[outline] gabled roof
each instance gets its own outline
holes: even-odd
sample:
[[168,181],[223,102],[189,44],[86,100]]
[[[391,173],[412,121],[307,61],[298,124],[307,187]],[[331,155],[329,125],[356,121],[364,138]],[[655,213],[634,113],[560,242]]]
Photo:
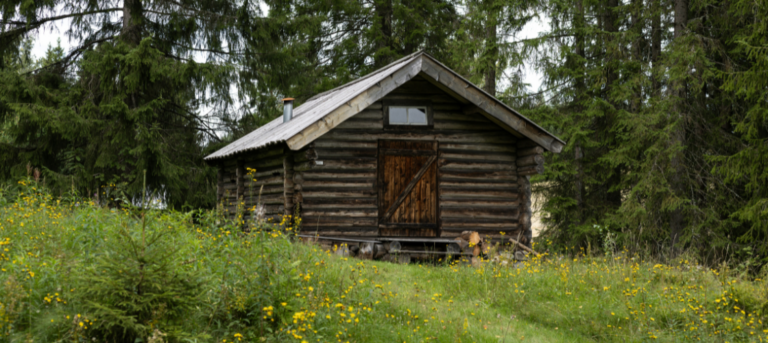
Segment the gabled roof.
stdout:
[[283,123],[283,118],[279,117],[210,155],[204,158],[209,161],[224,158],[243,152],[285,142],[291,150],[299,150],[346,120],[382,98],[390,92],[419,74],[439,87],[477,106],[480,112],[498,124],[509,128],[531,139],[549,151],[560,152],[565,142],[548,132],[489,94],[465,79],[424,52],[418,52],[405,57],[366,76],[334,89],[318,94],[293,110],[293,118],[288,122]]

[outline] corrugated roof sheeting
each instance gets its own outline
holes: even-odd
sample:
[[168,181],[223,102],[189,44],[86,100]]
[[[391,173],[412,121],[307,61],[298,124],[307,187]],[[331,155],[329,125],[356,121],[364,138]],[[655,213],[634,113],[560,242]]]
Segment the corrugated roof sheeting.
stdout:
[[419,52],[398,60],[374,73],[329,91],[316,95],[300,106],[293,110],[293,119],[284,123],[282,116],[246,135],[205,158],[207,161],[227,157],[239,153],[286,141],[329,113],[343,105],[359,94],[365,91],[417,58],[423,53]]

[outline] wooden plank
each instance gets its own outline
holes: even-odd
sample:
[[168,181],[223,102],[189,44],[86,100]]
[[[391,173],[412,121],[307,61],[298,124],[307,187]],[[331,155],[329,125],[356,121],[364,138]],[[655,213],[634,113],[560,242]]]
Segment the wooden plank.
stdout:
[[358,95],[342,106],[331,112],[322,119],[310,125],[301,132],[287,140],[288,146],[293,150],[298,150],[325,134],[338,125],[367,107],[378,101],[390,92],[408,81],[419,73],[421,69],[421,64],[423,59],[419,58],[409,63],[370,89]]
[[429,157],[427,161],[416,174],[403,191],[390,206],[389,208],[380,219],[379,222],[382,223],[386,222],[392,216],[408,195],[409,195],[416,184],[422,177],[433,163],[436,161],[437,157],[433,155]]

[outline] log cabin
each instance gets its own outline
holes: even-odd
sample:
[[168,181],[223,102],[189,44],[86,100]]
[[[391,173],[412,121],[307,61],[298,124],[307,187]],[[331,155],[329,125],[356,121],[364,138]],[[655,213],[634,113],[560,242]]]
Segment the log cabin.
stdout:
[[238,202],[251,209],[259,201],[270,218],[277,222],[281,216],[299,213],[302,219],[301,233],[362,246],[389,242],[448,243],[465,231],[477,231],[489,239],[515,238],[529,245],[531,240],[531,199],[530,176],[544,171],[543,151],[559,153],[566,143],[422,51],[417,52],[352,82],[312,97],[294,109],[292,98],[284,98],[284,115],[248,134],[205,158],[206,162],[218,168],[217,199],[233,213]]

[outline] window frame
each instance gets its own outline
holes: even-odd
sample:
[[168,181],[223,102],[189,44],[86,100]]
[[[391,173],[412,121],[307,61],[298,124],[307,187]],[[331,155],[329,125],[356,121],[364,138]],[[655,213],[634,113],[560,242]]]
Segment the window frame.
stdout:
[[[432,105],[431,101],[412,100],[391,100],[383,102],[383,108],[384,130],[418,130],[433,129],[434,127]],[[389,119],[390,118],[389,113],[390,107],[420,107],[426,109],[427,125],[390,124]]]

